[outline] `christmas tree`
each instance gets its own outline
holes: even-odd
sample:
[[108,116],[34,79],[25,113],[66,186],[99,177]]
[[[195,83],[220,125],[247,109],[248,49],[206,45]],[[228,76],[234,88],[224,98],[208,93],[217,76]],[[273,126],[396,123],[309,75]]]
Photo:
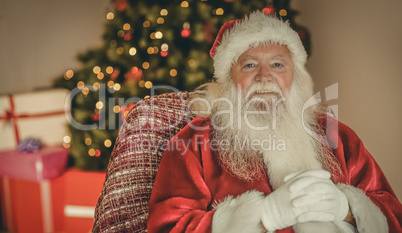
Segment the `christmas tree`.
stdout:
[[171,91],[189,91],[213,77],[212,60],[209,56],[209,51],[220,28],[226,21],[242,18],[247,14],[256,10],[262,10],[268,14],[275,14],[285,20],[289,20],[292,27],[298,31],[309,52],[309,42],[307,30],[295,24],[293,18],[297,13],[289,8],[289,0],[266,1],[256,0],[191,0],[179,1],[119,0],[113,0],[113,9],[106,13],[106,22],[103,37],[103,46],[86,52],[78,57],[82,65],[79,70],[69,70],[55,80],[55,86],[71,89],[71,118],[69,128],[72,137],[66,137],[64,145],[70,149],[73,165],[81,169],[90,170],[97,170],[106,168],[120,127],[125,116],[136,102],[151,95]]

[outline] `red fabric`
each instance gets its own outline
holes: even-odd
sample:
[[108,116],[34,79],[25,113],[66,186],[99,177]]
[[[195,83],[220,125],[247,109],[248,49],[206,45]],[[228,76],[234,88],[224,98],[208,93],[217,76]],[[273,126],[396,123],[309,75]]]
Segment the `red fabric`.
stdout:
[[334,151],[334,153],[341,166],[346,179],[342,183],[350,184],[364,191],[366,195],[370,198],[372,202],[378,206],[387,219],[389,228],[389,233],[402,233],[402,206],[389,184],[381,169],[374,159],[364,146],[362,141],[358,137],[355,132],[345,125],[336,121],[331,118],[322,118],[322,125],[326,125],[327,127],[331,127],[331,125],[338,124],[339,130],[327,133],[327,141],[331,142],[338,141],[338,146]]
[[[212,222],[214,211],[212,205],[223,200],[227,196],[237,196],[248,190],[259,190],[267,195],[271,192],[268,177],[251,183],[247,183],[232,176],[220,167],[214,151],[210,151],[208,139],[209,141],[210,121],[204,118],[197,117],[171,140],[163,156],[154,185],[149,205],[149,211],[148,232],[211,232]],[[339,134],[335,131],[327,133],[327,138],[330,144],[338,139],[338,146],[334,153],[340,164],[344,173],[344,177],[340,182],[349,184],[365,191],[367,196],[379,207],[388,220],[389,232],[395,233],[402,232],[400,223],[402,218],[402,207],[388,183],[380,168],[354,132],[348,127],[330,118],[327,122],[324,118],[321,123],[327,126],[338,124]],[[276,232],[285,233],[293,233],[293,228],[288,228]],[[196,125],[199,129],[195,130]]]

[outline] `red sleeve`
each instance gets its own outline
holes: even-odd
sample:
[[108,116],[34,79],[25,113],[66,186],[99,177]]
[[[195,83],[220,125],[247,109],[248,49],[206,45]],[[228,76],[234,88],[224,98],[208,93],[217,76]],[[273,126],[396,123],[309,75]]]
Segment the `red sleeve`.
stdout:
[[379,207],[387,219],[390,233],[402,233],[402,229],[401,225],[402,219],[402,206],[400,202],[393,191],[381,169],[372,156],[364,146],[362,142],[355,133],[348,127],[340,123],[338,124],[338,128],[339,135],[337,137],[332,133],[326,136],[338,139],[338,146],[334,151],[337,158],[339,160],[347,180],[345,182],[359,189],[363,190],[373,203]]
[[[212,220],[214,212],[211,207],[212,198],[209,190],[203,178],[202,156],[201,157],[196,136],[186,137],[191,135],[184,135],[179,133],[170,141],[161,161],[153,189],[149,205],[148,233],[159,232],[211,232]],[[186,140],[182,138],[191,138]]]

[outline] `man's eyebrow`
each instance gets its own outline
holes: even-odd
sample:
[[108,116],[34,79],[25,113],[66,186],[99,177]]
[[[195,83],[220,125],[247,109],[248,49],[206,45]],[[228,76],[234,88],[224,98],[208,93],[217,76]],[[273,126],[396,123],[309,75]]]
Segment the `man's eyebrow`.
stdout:
[[[249,60],[256,60],[257,58],[257,56],[245,56],[238,60],[239,62],[243,62]],[[278,59],[288,61],[290,61],[290,59],[285,56],[281,55],[276,55],[278,56],[274,56],[269,59]]]
[[245,56],[240,59],[238,60],[241,62],[248,60],[254,60],[258,58],[255,56]]
[[290,60],[288,58],[282,55],[278,55],[271,58],[273,59],[277,59],[286,60]]

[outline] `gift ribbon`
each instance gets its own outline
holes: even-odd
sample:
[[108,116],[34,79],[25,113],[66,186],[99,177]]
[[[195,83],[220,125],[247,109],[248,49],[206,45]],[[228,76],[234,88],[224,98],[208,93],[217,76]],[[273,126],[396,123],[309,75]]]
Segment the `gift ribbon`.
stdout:
[[40,188],[41,203],[42,211],[42,216],[43,232],[46,233],[54,232],[53,226],[52,207],[52,206],[51,185],[49,180],[43,180],[39,182]]
[[36,118],[49,116],[60,115],[65,113],[65,111],[63,110],[51,112],[44,113],[28,114],[16,114],[15,111],[15,107],[14,103],[13,96],[9,95],[9,97],[10,109],[5,111],[5,112],[4,116],[0,116],[0,120],[4,120],[7,122],[11,122],[14,130],[14,134],[17,144],[19,141],[19,132],[18,128],[17,119],[24,118]]
[[69,205],[65,205],[64,210],[64,214],[66,217],[83,218],[94,218],[95,208],[94,206],[85,206]]
[[13,229],[14,229],[12,215],[11,201],[10,188],[9,179],[6,175],[2,177],[3,181],[3,185],[5,205],[5,216],[7,227],[7,228],[10,232],[14,232]]

